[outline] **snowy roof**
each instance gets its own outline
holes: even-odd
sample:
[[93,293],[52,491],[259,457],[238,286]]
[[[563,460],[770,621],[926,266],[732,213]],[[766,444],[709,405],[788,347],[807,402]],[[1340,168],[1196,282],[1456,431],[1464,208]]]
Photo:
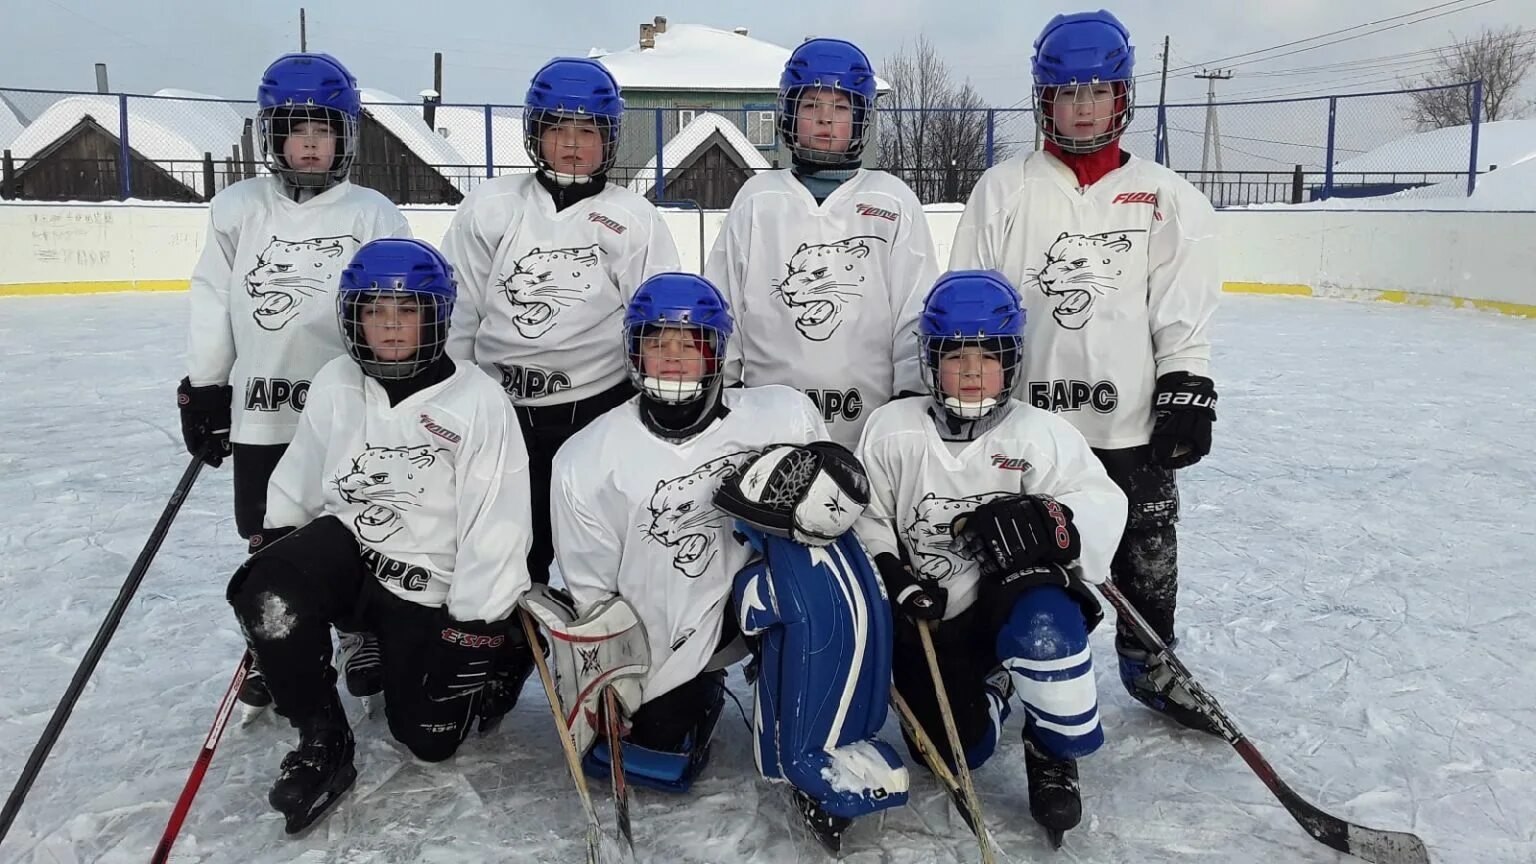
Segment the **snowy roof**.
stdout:
[[[669,24],[665,32],[656,34],[654,48],[643,49],[637,44],[616,52],[594,49],[588,54],[608,68],[624,89],[731,91],[776,91],[783,68],[790,55],[790,49],[740,33],[701,25]],[[876,78],[880,92],[889,91],[889,84]]]
[[[464,166],[475,164],[439,134],[425,124],[421,102],[412,103],[383,91],[365,88],[361,92],[363,107],[379,124],[402,142],[406,148],[462,192],[467,193],[473,185],[463,170],[442,172],[442,166]],[[483,164],[483,131],[481,131],[480,164]]]
[[[206,151],[219,157],[228,153],[241,137],[243,118],[233,103],[202,94],[179,90],[161,90],[149,97],[137,96],[128,98],[128,143],[135,152],[150,160],[174,160],[200,163]],[[120,127],[119,102],[117,95],[81,94],[64,97],[47,108],[11,142],[10,147],[18,163],[31,159],[52,145],[86,118],[91,118],[107,132],[116,136]],[[200,189],[202,170],[198,168],[193,188]]]
[[[741,159],[747,168],[756,171],[770,170],[772,166],[733,122],[716,113],[702,112],[666,144],[661,154],[662,164],[668,173],[676,169],[698,148],[718,132]],[[655,180],[656,158],[652,157],[628,187],[633,191],[644,196],[652,189]]]
[[[1352,158],[1336,163],[1334,171],[1379,173],[1406,172],[1467,171],[1470,152],[1471,130],[1467,124],[1408,135]],[[1507,166],[1536,154],[1536,119],[1485,122],[1479,126],[1478,169],[1485,172],[1491,166]]]
[[11,142],[17,138],[23,130],[24,126],[17,114],[13,112],[8,103],[0,98],[0,150],[9,148]]
[[[436,112],[435,123],[439,130],[447,129],[446,142],[462,155],[464,163],[475,166],[483,166],[485,162],[485,113],[482,106],[439,106]],[[516,173],[519,168],[531,169],[532,165],[526,154],[523,139],[523,129],[520,110],[511,108],[493,108],[491,116],[492,154],[496,166],[513,166],[513,171],[502,170],[497,173]]]

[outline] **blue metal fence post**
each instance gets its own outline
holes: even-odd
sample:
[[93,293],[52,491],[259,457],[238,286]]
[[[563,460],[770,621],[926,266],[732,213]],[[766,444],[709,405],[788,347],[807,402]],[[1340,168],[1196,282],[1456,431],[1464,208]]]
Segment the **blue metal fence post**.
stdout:
[[664,171],[662,159],[664,146],[664,136],[663,109],[656,107],[654,124],[655,134],[655,191],[654,200],[661,200],[665,199],[665,190]]
[[119,131],[119,142],[118,171],[120,183],[120,200],[128,200],[131,196],[131,169],[129,139],[128,94],[120,94],[118,99],[120,116]]
[[1338,97],[1329,97],[1328,122],[1325,161],[1325,172],[1323,198],[1332,198],[1334,183],[1334,167],[1337,107]]
[[995,164],[995,131],[996,109],[988,109],[986,123],[986,166],[989,168]]
[[491,179],[494,175],[493,169],[494,163],[493,154],[492,107],[489,103],[484,106],[485,138],[485,164],[486,178]]
[[1481,119],[1481,111],[1483,99],[1483,81],[1479,80],[1472,83],[1471,94],[1472,103],[1470,107],[1471,129],[1467,192],[1469,197],[1474,193],[1478,171],[1479,134]]

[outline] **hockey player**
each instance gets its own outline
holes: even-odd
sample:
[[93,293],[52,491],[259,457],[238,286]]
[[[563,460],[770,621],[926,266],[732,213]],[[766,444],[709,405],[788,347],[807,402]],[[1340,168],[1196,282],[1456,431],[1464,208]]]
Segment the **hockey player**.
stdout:
[[[623,323],[630,374],[640,393],[572,437],[555,458],[552,515],[558,565],[580,616],[598,614],[618,596],[632,607],[645,632],[648,673],[623,696],[629,717],[622,761],[632,783],[685,792],[707,761],[710,738],[723,701],[725,667],[744,656],[738,643],[738,612],[753,630],[768,630],[771,604],[756,603],[744,610],[731,609],[732,578],[749,562],[749,550],[733,538],[732,516],[714,505],[716,491],[772,443],[794,450],[827,437],[824,425],[810,400],[788,387],[723,388],[723,365],[734,324],[722,295],[702,277],[670,272],[647,279],[630,303]],[[906,774],[891,752],[886,769],[864,789],[847,780],[841,797],[821,788],[829,814],[814,800],[800,804],[827,820],[857,815],[905,800]],[[881,721],[888,677],[880,677],[878,658],[861,678],[854,657],[851,688],[873,692]],[[847,710],[849,741],[870,735],[864,720],[870,700]],[[609,751],[601,742],[587,755],[588,772],[606,775]],[[819,739],[824,747],[843,744],[842,729],[834,722]],[[759,716],[758,725],[772,730],[779,719]],[[591,712],[567,705],[578,718]],[[854,462],[845,449],[841,466]]]
[[487,180],[463,201],[446,235],[443,250],[459,276],[460,291],[449,355],[474,363],[499,380],[513,402],[529,452],[535,526],[528,570],[536,582],[546,582],[553,554],[548,521],[549,468],[557,450],[578,429],[634,394],[615,335],[630,297],[645,277],[679,267],[676,246],[657,209],[642,197],[608,180],[618,152],[623,105],[617,83],[604,67],[594,60],[561,58],[549,62],[533,76],[524,108],[525,147],[537,171]]
[[[1055,16],[1036,42],[1033,63],[1036,108],[1045,150],[1012,158],[985,173],[968,201],[956,235],[951,267],[997,268],[1018,286],[1029,314],[1025,366],[1028,402],[1066,417],[1082,433],[1131,502],[1128,523],[1113,563],[1114,582],[1166,642],[1174,644],[1177,566],[1175,470],[1195,464],[1209,452],[1216,394],[1209,372],[1209,323],[1220,295],[1212,206],[1197,190],[1169,169],[1121,151],[1120,138],[1132,119],[1134,51],[1125,28],[1108,11]],[[1132,697],[1194,729],[1215,731],[1122,622],[1116,640],[1121,678]]]
[[899,399],[873,412],[859,448],[870,480],[870,503],[857,528],[875,559],[898,614],[894,669],[895,685],[952,766],[935,689],[915,622],[932,621],[939,665],[969,767],[979,767],[993,754],[1014,693],[1023,701],[1026,717],[1023,731],[1031,813],[1057,840],[1081,818],[1076,761],[1103,743],[1088,637],[1103,615],[1087,584],[1104,581],[1126,517],[1126,501],[1077,430],[1063,419],[1012,398],[1020,381],[1025,316],[1013,287],[996,271],[953,271],[943,276],[926,299],[917,340],[929,396]]
[[[337,307],[348,355],[334,359],[317,374],[294,441],[272,474],[265,528],[275,539],[254,554],[231,580],[227,596],[266,675],[275,707],[299,732],[299,746],[285,757],[268,801],[285,816],[290,835],[311,825],[354,781],[353,737],[336,694],[329,626],[344,619],[357,620],[378,636],[390,733],[423,760],[450,758],[476,718],[491,719],[509,710],[533,659],[510,615],[527,586],[528,512],[527,459],[510,406],[497,384],[477,368],[449,360],[444,351],[455,290],[451,269],[440,253],[421,241],[384,238],[362,247],[341,276]],[[499,671],[516,670],[510,691],[495,692]]]
[[755,175],[738,192],[706,263],[705,275],[726,294],[740,327],[728,371],[728,382],[789,385],[804,391],[817,404],[834,440],[852,449],[869,412],[902,391],[921,392],[910,338],[921,302],[937,275],[933,244],[920,202],[904,183],[888,173],[864,169],[861,163],[873,130],[877,80],[866,55],[852,43],[833,39],[812,39],[795,48],[781,76],[777,107],[778,134],[792,153],[792,168]]
[[[360,98],[356,80],[337,60],[325,54],[287,54],[265,70],[257,93],[259,142],[270,175],[238,182],[217,194],[211,203],[206,243],[191,280],[188,373],[177,389],[184,440],[189,452],[197,455],[211,441],[206,463],[216,468],[227,455],[232,459],[235,525],[253,553],[262,545],[268,479],[293,436],[314,375],[328,361],[345,353],[335,321],[334,293],[338,275],[361,245],[380,237],[409,237],[409,228],[402,214],[378,191],[353,185],[346,179],[357,152]],[[364,634],[343,634],[349,689],[359,697],[378,693],[377,645]],[[270,703],[259,669],[253,669],[239,698],[255,709]]]

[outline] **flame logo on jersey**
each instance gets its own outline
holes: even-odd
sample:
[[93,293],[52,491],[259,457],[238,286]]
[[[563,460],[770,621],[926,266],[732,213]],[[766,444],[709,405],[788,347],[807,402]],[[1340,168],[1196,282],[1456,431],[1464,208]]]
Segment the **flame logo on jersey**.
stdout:
[[828,244],[802,244],[786,264],[787,276],[773,287],[773,293],[796,315],[795,326],[804,337],[813,341],[827,341],[843,323],[844,312],[848,305],[861,297],[871,276],[869,257],[876,243],[887,243],[885,239],[873,236],[856,236]]
[[523,338],[534,339],[541,337],[556,325],[560,311],[587,300],[598,292],[605,281],[599,268],[600,249],[596,243],[588,246],[553,250],[533,249],[515,261],[513,271],[497,284],[512,307],[514,325]]
[[[367,505],[352,521],[358,539],[370,543],[382,543],[403,528],[403,511],[421,508],[435,466],[442,464],[433,448],[429,444],[411,447],[369,447],[354,458],[349,472],[334,477],[332,483],[345,502]],[[439,483],[448,478],[436,478]]]
[[1057,302],[1052,311],[1057,324],[1067,329],[1080,330],[1091,320],[1097,299],[1119,290],[1119,281],[1127,268],[1126,260],[1135,249],[1130,235],[1147,233],[1143,228],[1086,235],[1063,232],[1047,251],[1045,265],[1039,269],[1027,271],[1026,276],[1045,294]]
[[713,497],[722,481],[735,475],[744,461],[754,455],[754,451],[742,451],[714,459],[679,477],[658,481],[648,504],[651,519],[645,529],[649,539],[674,550],[673,567],[686,577],[697,578],[705,573],[717,554],[721,532],[730,518],[714,506]]
[[971,563],[969,555],[959,544],[953,544],[952,523],[956,518],[970,513],[983,503],[1008,494],[1004,492],[990,492],[961,498],[950,498],[928,493],[913,508],[912,517],[903,530],[916,573],[922,579],[934,581],[944,580],[956,574]]
[[[247,293],[257,304],[251,315],[259,327],[270,332],[280,330],[297,317],[306,299],[333,292],[341,271],[360,243],[351,234],[295,241],[286,241],[275,236],[258,255],[256,265],[244,278]],[[325,310],[329,316],[333,311],[328,305]]]

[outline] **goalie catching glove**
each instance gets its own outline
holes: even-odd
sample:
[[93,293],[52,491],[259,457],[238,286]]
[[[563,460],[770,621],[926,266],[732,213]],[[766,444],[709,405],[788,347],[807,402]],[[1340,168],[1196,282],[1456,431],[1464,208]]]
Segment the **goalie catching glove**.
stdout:
[[549,634],[558,695],[578,752],[584,754],[605,730],[601,713],[604,689],[613,689],[625,715],[631,715],[642,705],[643,681],[649,670],[649,650],[645,630],[633,607],[617,594],[593,607],[586,615],[578,617],[568,595],[536,583],[526,593],[520,603]]
[[848,449],[834,442],[820,441],[804,445],[772,445],[748,462],[736,475],[722,483],[713,500],[719,510],[769,535],[790,539],[807,546],[827,546],[850,530],[869,502],[869,483],[863,466]]

